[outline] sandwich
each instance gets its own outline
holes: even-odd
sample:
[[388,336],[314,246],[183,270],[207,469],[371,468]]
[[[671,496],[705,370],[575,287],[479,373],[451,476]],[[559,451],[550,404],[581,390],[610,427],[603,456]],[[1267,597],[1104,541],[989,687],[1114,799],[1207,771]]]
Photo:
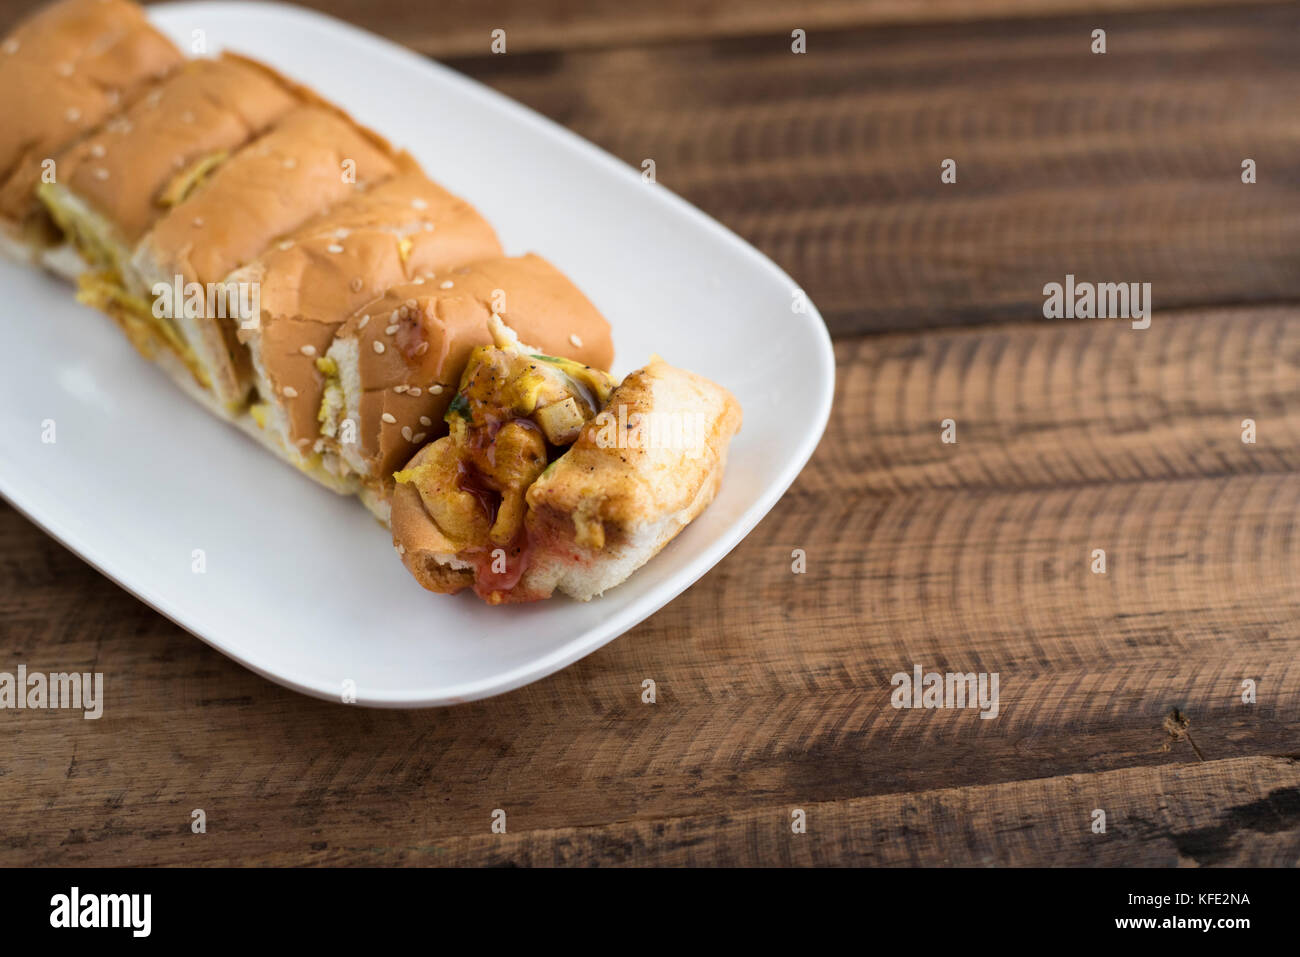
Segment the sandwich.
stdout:
[[609,322],[558,269],[537,255],[505,257],[491,225],[470,205],[428,179],[415,160],[317,96],[257,62],[232,54],[189,62],[126,0],[63,0],[23,22],[0,46],[0,84],[10,103],[0,130],[0,244],[13,253],[77,275],[79,300],[102,309],[188,394],[317,481],[340,493],[354,493],[391,531],[395,549],[420,586],[442,594],[470,590],[490,604],[536,601],[561,593],[585,602],[620,583],[668,544],[716,496],[742,412],[727,389],[656,358],[619,382],[609,371],[614,352]]
[[62,272],[68,263],[75,272],[77,259],[63,248],[60,233],[35,197],[37,184],[57,179],[59,172],[55,157],[63,148],[81,139],[179,65],[184,58],[174,45],[148,23],[140,7],[123,0],[61,0],[24,20],[0,42],[0,89],[4,92],[6,111],[0,126],[0,249],[19,260],[43,263]]
[[[337,204],[392,177],[399,171],[399,156],[385,140],[355,124],[343,113],[320,104],[292,109],[266,133],[221,164],[187,196],[170,208],[138,243],[125,274],[126,287],[85,291],[85,299],[130,323],[156,327],[154,339],[176,355],[203,389],[210,393],[215,407],[231,417],[245,410],[252,384],[252,369],[237,339],[237,325],[248,320],[253,289],[235,303],[228,297],[233,288],[223,282],[232,272],[257,258],[272,244]],[[171,298],[170,308],[153,309],[149,300],[161,296]],[[182,290],[187,306],[181,309],[178,294]]]
[[227,282],[257,286],[260,290],[259,321],[241,323],[237,336],[249,352],[257,396],[251,412],[281,455],[306,473],[339,491],[351,491],[355,484],[319,442],[321,405],[326,386],[327,354],[337,330],[357,308],[383,295],[387,289],[465,262],[501,255],[494,230],[473,207],[428,179],[409,158],[402,158],[403,173],[364,192],[358,192],[276,244],[254,262],[234,272]]
[[668,365],[657,357],[616,385],[607,374],[536,352],[498,321],[493,320],[494,345],[475,348],[446,416],[450,434],[423,447],[396,476],[390,507],[394,546],[414,578],[428,590],[449,594],[469,588],[489,604],[546,599],[557,591],[585,602],[623,581],[656,554],[714,499],[724,472],[730,439],[740,427],[741,409],[727,390],[697,375]]
[[382,297],[359,308],[338,331],[322,365],[327,376],[320,411],[320,448],[361,485],[363,502],[382,520],[387,519],[393,472],[402,467],[422,445],[444,433],[443,418],[473,349],[493,342],[490,325],[494,319],[548,356],[566,357],[576,369],[608,370],[614,355],[608,322],[585,296],[549,262],[532,254],[515,258],[499,258],[435,272],[389,289]]
[[60,153],[56,158],[57,180],[41,184],[36,191],[55,222],[68,237],[92,271],[112,273],[104,279],[123,285],[137,243],[166,211],[182,202],[226,159],[303,101],[295,89],[265,66],[231,53],[218,59],[189,60],[107,124]]

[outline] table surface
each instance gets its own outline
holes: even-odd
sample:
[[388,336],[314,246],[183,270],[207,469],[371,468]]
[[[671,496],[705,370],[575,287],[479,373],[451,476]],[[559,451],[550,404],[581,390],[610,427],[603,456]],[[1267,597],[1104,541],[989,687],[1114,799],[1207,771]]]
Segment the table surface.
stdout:
[[[71,712],[5,712],[0,719],[0,864],[993,864],[1294,865],[1300,862],[1300,243],[1300,8],[1236,3],[838,0],[687,3],[493,1],[429,7],[392,0],[320,0],[320,8],[432,55],[554,118],[634,165],[654,157],[659,178],[782,264],[820,306],[836,340],[838,378],[832,422],[811,464],[769,517],[702,581],[632,632],[558,675],[493,700],[427,712],[379,712],[308,700],[245,671],[134,600],[0,502],[0,644],[5,662],[112,673],[111,706],[97,722]],[[1043,320],[1043,284],[1082,279],[1152,283],[1153,323]],[[891,707],[892,675],[922,669],[999,674],[1000,714]],[[0,0],[0,27],[36,4]],[[509,54],[489,55],[489,30],[506,28]],[[793,28],[807,30],[807,54],[790,53]],[[1107,30],[1108,53],[1090,53],[1093,29]],[[1241,183],[1242,159],[1257,161],[1258,183]],[[940,163],[957,160],[957,183],[940,183]],[[205,810],[207,833],[191,833],[194,808]],[[642,703],[644,679],[657,682],[657,703]],[[942,442],[941,420],[954,419],[957,442]],[[493,810],[506,811],[506,834],[492,832]],[[806,573],[792,573],[793,550],[806,552]]]

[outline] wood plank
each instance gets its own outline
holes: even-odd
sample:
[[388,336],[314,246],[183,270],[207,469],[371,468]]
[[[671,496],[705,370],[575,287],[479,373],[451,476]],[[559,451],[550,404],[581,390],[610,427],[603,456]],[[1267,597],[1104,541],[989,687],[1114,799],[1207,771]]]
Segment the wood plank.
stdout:
[[[1032,861],[1060,866],[1124,866],[1139,861],[1151,866],[1295,866],[1300,863],[1300,763],[1294,759],[1261,758],[1123,771],[812,804],[791,793],[762,807],[732,813],[694,814],[661,822],[459,836],[414,850],[404,862],[460,865],[475,863],[553,866],[576,864],[692,866],[918,866],[1007,866]],[[792,808],[806,811],[808,832],[794,835],[790,826]],[[1106,833],[1092,832],[1093,811],[1106,811]],[[1228,807],[1216,798],[1230,795]]]
[[[835,32],[804,57],[792,55],[780,37],[546,56],[485,57],[456,62],[461,69],[558,120],[636,167],[653,158],[657,178],[773,256],[818,304],[835,334],[1042,317],[1043,285],[1071,274],[1090,281],[1150,281],[1156,309],[1201,304],[1300,300],[1300,274],[1292,251],[1300,246],[1300,129],[1293,108],[1300,95],[1300,63],[1291,40],[1300,30],[1300,8],[1293,6],[1108,17],[1109,53],[1093,56],[1088,41],[1095,18]],[[957,159],[958,183],[940,183],[940,163]],[[1241,183],[1243,157],[1257,161],[1258,183]]]
[[[1065,320],[919,335],[876,336],[837,343],[837,386],[831,430],[795,488],[815,493],[880,495],[940,488],[975,489],[1063,488],[1095,483],[1285,473],[1300,470],[1300,306],[1158,311],[1149,329],[1135,331],[1126,320]],[[941,421],[951,418],[956,422],[956,444],[943,443]],[[1256,424],[1255,442],[1244,443],[1242,422],[1249,418]]]
[[[919,0],[801,0],[796,9],[786,0],[661,0],[645,5],[609,0],[449,0],[432,13],[428,7],[399,0],[289,0],[295,5],[316,9],[391,38],[427,54],[441,57],[471,55],[487,51],[492,29],[506,29],[509,51],[530,52],[689,42],[703,38],[734,37],[767,34],[786,36],[797,26],[815,36],[845,29],[898,24],[970,23],[982,21],[1087,14],[1095,19],[1133,12],[1258,5],[1259,0]],[[0,24],[6,24],[46,0],[2,0]]]
[[[1278,860],[1293,847],[1293,822],[1268,835],[1220,824],[1233,806],[1258,806],[1285,782],[1239,791],[1241,775],[1186,766],[1251,769],[1297,752],[1300,707],[1299,484],[1291,471],[1296,316],[1287,310],[1212,310],[1158,318],[1146,332],[1107,322],[999,326],[840,343],[841,391],[828,435],[811,466],[769,518],[698,585],[622,639],[560,674],[501,698],[425,714],[361,711],[303,699],[237,667],[118,590],[5,508],[0,517],[0,643],[33,669],[106,671],[110,702],[98,723],[65,713],[8,712],[13,748],[0,757],[0,790],[0,862],[240,862],[421,863],[465,861],[786,861],[952,861],[1177,863],[1188,840],[1216,862]],[[1105,846],[1072,841],[1055,800],[1103,778],[1126,813],[1168,795],[1198,794],[1203,807]],[[895,710],[890,678],[918,664],[926,670],[999,673],[999,717],[982,721],[973,710]],[[937,816],[963,804],[999,802],[999,828],[1035,834],[992,849],[981,839],[941,856],[932,843],[948,837]],[[790,802],[851,808],[835,830],[797,850],[777,837]],[[1210,435],[1237,401],[1270,409],[1252,458]],[[961,424],[957,446],[942,447],[931,403],[952,404]],[[492,808],[506,807],[514,836],[504,841],[483,833]],[[891,820],[920,814],[919,837],[899,845]],[[985,788],[950,803],[922,793],[944,788]],[[191,808],[209,812],[209,834],[188,833]],[[1088,570],[1093,547],[1107,549],[1107,574]],[[792,548],[807,549],[807,574],[791,574]],[[644,679],[657,681],[657,704],[640,702]],[[1257,682],[1257,702],[1241,701],[1244,679]],[[1051,474],[1068,450],[1075,473]]]

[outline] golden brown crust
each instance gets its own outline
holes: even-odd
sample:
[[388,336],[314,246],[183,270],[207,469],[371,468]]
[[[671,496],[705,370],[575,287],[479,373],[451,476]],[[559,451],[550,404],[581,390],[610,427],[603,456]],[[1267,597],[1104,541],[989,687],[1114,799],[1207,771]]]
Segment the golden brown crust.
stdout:
[[[334,205],[394,176],[403,162],[387,141],[353,123],[344,113],[322,106],[304,106],[290,111],[269,131],[217,168],[211,178],[161,218],[142,240],[132,262],[144,291],[155,281],[171,282],[178,274],[186,282],[217,283],[256,258],[278,238],[289,234]],[[193,335],[202,341],[190,343],[203,356],[217,396],[232,408],[239,408],[252,384],[246,351],[236,342],[236,323],[229,319],[198,319]]]
[[495,310],[522,341],[549,354],[567,357],[606,371],[614,356],[608,321],[566,277],[540,256],[532,255],[487,260],[436,274],[423,282],[397,286],[380,299],[365,306],[340,329],[338,338],[357,342],[361,392],[359,404],[358,446],[371,480],[387,485],[392,475],[425,442],[445,432],[443,418],[473,347],[492,343],[487,324]]
[[171,42],[150,25],[138,5],[117,0],[61,0],[21,22],[0,44],[0,88],[5,94],[4,119],[0,123],[0,218],[14,228],[42,215],[33,191],[41,178],[43,162],[99,125],[104,119],[135,100],[148,86],[182,63],[182,55]]
[[701,487],[714,473],[741,421],[741,408],[729,391],[703,377],[668,365],[657,357],[645,367],[632,373],[615,389],[603,414],[587,424],[575,444],[528,491],[529,510],[569,516],[583,514],[589,522],[600,523],[602,540],[617,542],[634,537],[638,529],[666,514],[689,513]]
[[455,264],[499,254],[501,248],[490,225],[468,203],[451,194],[414,169],[341,203],[264,254],[247,272],[248,278],[260,282],[262,318],[259,329],[241,330],[241,340],[257,342],[264,396],[280,404],[287,418],[289,443],[310,449],[319,435],[318,414],[326,380],[316,361],[327,352],[337,329],[355,309],[383,294],[390,287]]
[[190,60],[136,102],[119,117],[57,157],[59,182],[115,227],[120,242],[132,247],[167,209],[168,190],[206,161],[222,161],[302,102],[292,86],[268,68],[245,58],[228,54],[216,60]]
[[[397,154],[387,142],[355,124],[343,114],[321,106],[305,106],[289,112],[272,129],[220,166],[208,181],[159,220],[144,242],[150,256],[168,277],[175,272],[200,283],[219,282],[237,268],[253,260],[275,240],[290,233],[354,193],[387,180],[398,171]],[[344,176],[347,162],[355,172],[354,183]]]
[[[456,567],[451,564],[457,546],[444,536],[425,511],[419,492],[414,485],[398,485],[392,495],[391,528],[395,547],[405,566],[424,588],[438,593],[454,593],[473,586],[474,570],[468,567]],[[430,446],[418,452],[409,465],[414,468],[423,462]]]

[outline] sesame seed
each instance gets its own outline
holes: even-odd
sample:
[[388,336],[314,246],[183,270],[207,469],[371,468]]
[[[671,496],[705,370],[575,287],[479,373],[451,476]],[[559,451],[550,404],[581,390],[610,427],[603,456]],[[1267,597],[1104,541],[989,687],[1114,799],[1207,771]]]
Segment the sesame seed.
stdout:
[[413,298],[408,298],[403,304],[405,308],[412,310],[416,310],[418,307],[418,302]]
[[429,392],[433,395],[437,395],[441,394],[445,390],[441,384],[435,384],[429,388]]
[[432,422],[430,418],[426,416],[420,416],[419,421],[420,425],[426,427],[426,428],[431,426]]
[[92,157],[97,158],[103,158],[106,152],[105,147],[101,144],[97,143],[92,145],[89,152]]
[[576,348],[582,348],[582,341],[577,334],[570,334],[569,338],[569,342]]
[[396,552],[399,557],[404,555],[405,551],[404,545],[398,543],[393,546]]
[[407,442],[411,442],[413,440],[412,431],[409,426],[403,426],[400,433]]
[[81,113],[79,109],[72,107],[67,110],[65,115],[68,122],[77,123],[81,117]]
[[401,310],[396,308],[390,315],[390,323],[396,323],[400,321],[402,317]]
[[310,357],[316,355],[317,351],[316,346],[309,344],[301,346],[300,350],[303,355]]
[[181,113],[180,119],[183,123],[192,124],[195,120],[195,116],[193,112],[188,110]]
[[382,421],[389,424],[395,424],[397,420],[396,420],[395,416],[388,412],[384,412],[381,417]]
[[424,232],[430,232],[434,231],[434,224],[425,222],[422,227]]
[[425,342],[421,342],[414,351],[415,356],[420,356],[424,354],[428,351],[429,345],[427,341]]
[[336,239],[346,239],[350,234],[350,229],[341,227],[337,229],[334,234]]
[[198,227],[202,227],[204,223],[202,217],[195,217],[193,220],[193,226]]
[[444,280],[439,284],[439,288],[444,290],[454,288],[454,282],[450,280]]
[[290,157],[283,160],[283,168],[291,170],[296,168],[297,162],[295,158]]
[[401,384],[393,387],[393,391],[399,394],[407,392],[410,386],[403,384]]
[[421,285],[425,283],[425,279],[422,277],[418,277],[411,281],[417,285]]
[[354,277],[348,285],[352,292],[359,292],[363,287],[364,283],[362,277]]
[[417,434],[416,434],[412,440],[413,444],[422,444],[428,433],[422,432]]
[[383,342],[377,339],[372,342],[373,349],[376,354],[381,354],[386,350]]
[[361,319],[358,325],[358,329],[364,329],[370,320],[370,314],[365,314]]
[[333,254],[340,254],[344,251],[344,247],[340,244],[334,243],[327,246],[327,251]]
[[11,55],[17,52],[19,48],[19,40],[11,38],[4,42],[2,49],[5,54]]
[[117,106],[120,101],[120,92],[116,89],[109,89],[106,94],[106,99],[110,106]]
[[416,386],[411,386],[409,389],[409,394],[414,397],[419,397],[422,393],[421,387]]
[[298,394],[297,390],[291,386],[285,386],[282,391],[282,394],[287,398],[296,398]]
[[60,76],[68,77],[72,75],[74,71],[73,64],[64,62],[66,63],[60,63],[56,68],[56,70]]
[[103,168],[96,168],[93,174],[96,178],[102,181],[109,179],[109,173],[107,169]]
[[411,200],[411,207],[417,210],[425,210],[428,206],[428,202],[421,198],[417,197]]
[[291,240],[287,240],[280,243],[278,248],[281,250],[288,250],[294,246],[294,242]]
[[390,336],[397,332],[400,327],[396,324],[386,326],[385,333]]

